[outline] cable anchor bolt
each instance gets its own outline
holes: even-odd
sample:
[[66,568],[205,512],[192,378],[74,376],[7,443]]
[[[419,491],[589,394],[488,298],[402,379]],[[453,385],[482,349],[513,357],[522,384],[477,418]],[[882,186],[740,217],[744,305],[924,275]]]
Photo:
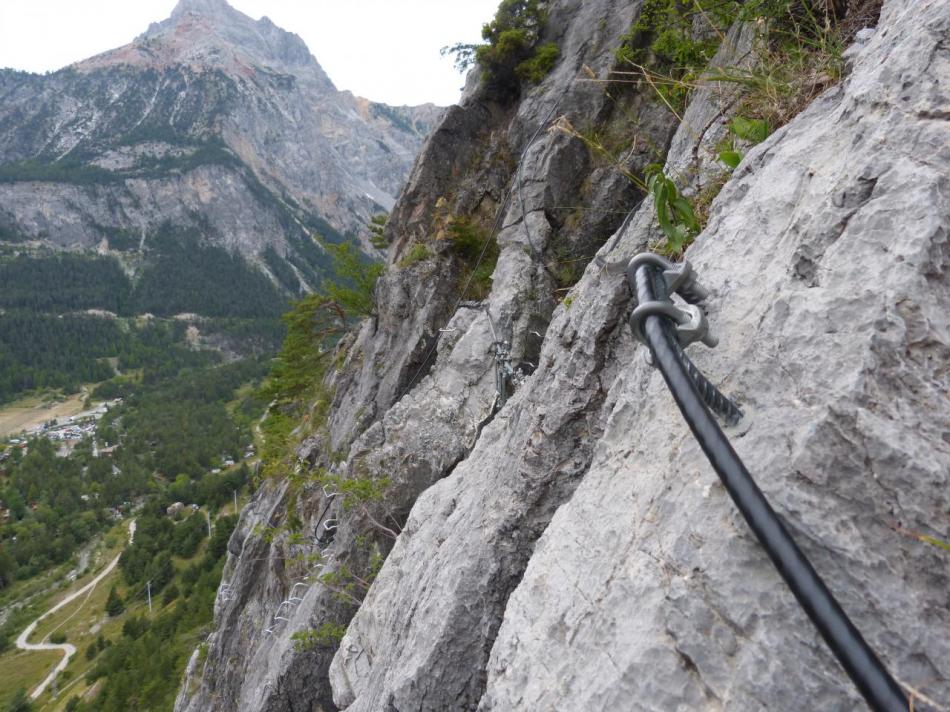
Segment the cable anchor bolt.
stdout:
[[633,311],[630,318],[630,324],[634,337],[643,344],[648,344],[647,340],[642,330],[644,322],[647,316],[656,315],[668,317],[675,322],[675,329],[680,345],[684,347],[698,341],[711,348],[718,346],[718,338],[710,333],[708,321],[704,312],[699,306],[690,304],[679,307],[665,301],[651,301],[638,305]]
[[657,268],[661,271],[666,288],[668,294],[678,293],[688,304],[702,304],[709,296],[709,290],[702,286],[698,281],[696,273],[690,262],[684,259],[681,263],[674,263],[659,255],[652,253],[641,253],[632,258],[627,268],[627,278],[632,290],[636,295],[636,272],[641,265],[648,264]]

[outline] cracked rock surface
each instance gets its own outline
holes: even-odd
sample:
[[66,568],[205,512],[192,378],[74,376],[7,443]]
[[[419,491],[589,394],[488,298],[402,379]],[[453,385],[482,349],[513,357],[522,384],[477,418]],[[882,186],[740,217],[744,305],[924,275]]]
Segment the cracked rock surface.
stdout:
[[[659,375],[643,362],[621,320],[630,305],[623,281],[593,264],[549,326],[537,372],[483,433],[469,458],[419,498],[401,537],[345,637],[330,673],[337,702],[349,710],[785,709],[850,709],[861,706],[856,693],[752,537],[683,423]],[[714,293],[709,315],[722,344],[713,352],[693,347],[697,365],[742,402],[747,417],[729,433],[747,465],[842,604],[897,677],[944,700],[950,695],[948,569],[945,552],[897,533],[897,526],[936,535],[946,531],[950,472],[948,373],[950,338],[948,256],[947,32],[950,12],[943,2],[886,2],[878,33],[853,56],[852,75],[748,155],[715,202],[709,225],[687,255]],[[612,256],[631,256],[646,245],[651,219],[646,206],[620,238]],[[681,164],[692,142],[674,138],[668,166]]]
[[[192,664],[177,710],[346,710],[350,712],[467,711],[860,709],[863,704],[739,516],[626,324],[632,305],[621,267],[659,238],[652,202],[644,202],[621,227],[625,211],[642,199],[630,185],[564,132],[534,132],[561,114],[575,127],[624,128],[600,86],[576,80],[585,64],[602,75],[639,2],[551,2],[551,19],[563,54],[551,75],[513,106],[494,100],[476,80],[428,139],[388,225],[390,269],[377,286],[377,313],[343,344],[340,368],[326,381],[333,398],[325,427],[302,442],[298,465],[354,477],[388,478],[387,512],[346,510],[311,486],[291,497],[283,483],[269,482],[242,516],[225,574],[230,598],[220,602],[205,664]],[[850,49],[848,76],[747,155],[712,204],[709,222],[687,255],[711,293],[707,314],[721,344],[714,350],[692,345],[690,355],[715,384],[739,400],[746,417],[726,433],[789,529],[866,638],[898,678],[937,700],[950,700],[950,569],[946,552],[919,537],[946,539],[950,518],[950,208],[948,106],[950,7],[938,0],[886,0],[879,26]],[[681,122],[633,91],[622,98],[686,195],[700,195],[718,179],[715,154],[737,105],[734,87],[712,85],[696,92]],[[387,559],[359,602],[342,603],[319,585],[310,586],[283,626],[263,632],[301,573],[291,559],[315,550],[280,534],[270,543],[253,534],[258,524],[278,525],[291,507],[308,537],[320,535],[323,512],[338,519],[337,535],[325,549],[330,570],[361,565],[367,540]],[[484,230],[499,216],[497,267],[483,300],[462,293],[466,265],[451,254],[444,231],[448,215],[469,217]],[[523,369],[506,404],[497,411],[492,347],[500,332]],[[327,622],[349,625],[339,646],[305,652],[294,650],[291,634]],[[747,55],[751,28],[736,26],[715,60],[728,67]],[[571,249],[586,256],[586,269],[568,292],[556,271]],[[658,156],[634,142],[628,164],[637,173]],[[394,541],[371,524],[385,514],[400,524]],[[558,209],[571,205],[590,208],[566,218]],[[422,244],[425,257],[406,260]]]

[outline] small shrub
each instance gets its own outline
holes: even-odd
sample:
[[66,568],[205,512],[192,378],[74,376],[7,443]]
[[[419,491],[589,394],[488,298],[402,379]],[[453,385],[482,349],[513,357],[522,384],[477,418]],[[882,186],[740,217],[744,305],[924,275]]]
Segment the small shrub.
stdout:
[[672,256],[680,255],[700,231],[700,225],[690,202],[680,194],[674,182],[665,175],[660,164],[651,164],[646,170],[648,190],[653,199],[659,225],[666,238],[666,253]]
[[294,644],[294,648],[299,652],[309,652],[321,647],[336,647],[346,633],[346,626],[330,623],[325,623],[316,629],[309,629],[298,631],[292,634],[291,639]]
[[484,299],[491,292],[491,281],[500,251],[494,235],[486,236],[474,221],[467,217],[451,216],[445,221],[445,232],[453,254],[460,258],[465,268],[462,275],[462,285],[469,285],[463,297],[469,296],[474,299]]
[[[684,109],[696,75],[709,63],[718,48],[723,31],[732,20],[717,13],[714,18],[706,13],[707,22],[715,22],[713,36],[699,39],[695,37],[694,20],[697,10],[691,5],[687,6],[679,0],[645,0],[637,19],[622,39],[621,45],[615,52],[616,64],[623,69],[632,69],[642,73],[658,96],[671,110],[678,113]],[[731,6],[737,3],[727,2],[723,5]]]
[[717,158],[731,169],[736,169],[743,158],[743,154],[736,145],[735,138],[750,145],[754,145],[763,141],[768,137],[770,131],[768,121],[761,119],[750,119],[740,116],[735,116],[729,124],[728,129],[733,138],[720,147]]
[[551,71],[555,65],[560,55],[560,50],[556,43],[545,43],[538,46],[531,57],[518,64],[515,70],[518,77],[524,81],[536,84],[541,82]]
[[387,248],[389,244],[384,234],[386,225],[388,221],[388,215],[385,213],[380,213],[372,216],[370,223],[367,226],[371,234],[370,241],[373,246],[378,249],[383,250]]
[[26,691],[24,688],[19,688],[16,692],[7,709],[10,712],[30,712],[33,708]]
[[754,51],[754,65],[750,68],[729,67],[709,72],[703,77],[704,81],[728,82],[741,86],[744,94],[739,107],[741,115],[765,121],[771,129],[784,125],[820,93],[840,79],[843,69],[843,53],[845,42],[841,24],[830,3],[819,0],[760,0],[747,4],[739,14],[740,19],[765,21]]
[[180,591],[175,583],[173,583],[165,589],[162,599],[163,606],[167,606],[172,602],[180,595]]
[[420,243],[413,245],[409,251],[397,264],[398,268],[404,269],[420,262],[424,261],[433,255],[426,246]]
[[559,50],[555,43],[538,44],[541,30],[547,18],[547,0],[502,0],[493,20],[482,27],[483,44],[475,45],[461,43],[441,49],[443,55],[454,54],[456,68],[464,72],[476,61],[483,70],[486,83],[503,92],[516,93],[521,81],[538,83],[551,71],[559,56]]
[[712,203],[721,191],[723,187],[730,177],[729,173],[724,171],[704,186],[691,202],[698,222],[701,228],[705,228],[709,218]]
[[60,631],[54,633],[50,635],[50,643],[58,645],[65,643],[67,639],[67,636],[65,632]]
[[340,305],[349,317],[361,317],[370,316],[374,309],[373,295],[376,282],[385,269],[381,263],[368,261],[356,247],[348,242],[337,245],[328,244],[324,245],[333,260],[334,271],[340,281],[324,280],[321,289],[325,296]]
[[143,616],[136,616],[125,621],[123,625],[122,632],[123,636],[135,640],[139,638],[147,632],[150,626],[149,621]]
[[125,608],[123,600],[119,595],[115,586],[113,586],[109,593],[105,608],[107,614],[111,617],[115,617],[122,614]]

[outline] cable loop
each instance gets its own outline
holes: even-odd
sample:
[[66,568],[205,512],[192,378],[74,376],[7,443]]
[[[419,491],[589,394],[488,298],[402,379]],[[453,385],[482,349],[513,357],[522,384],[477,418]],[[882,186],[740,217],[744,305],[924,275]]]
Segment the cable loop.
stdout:
[[689,317],[671,303],[663,301],[650,301],[638,305],[633,311],[630,318],[630,325],[634,336],[637,340],[646,345],[648,343],[642,329],[643,323],[647,316],[654,315],[664,316],[670,318],[678,325],[683,324],[689,321]]

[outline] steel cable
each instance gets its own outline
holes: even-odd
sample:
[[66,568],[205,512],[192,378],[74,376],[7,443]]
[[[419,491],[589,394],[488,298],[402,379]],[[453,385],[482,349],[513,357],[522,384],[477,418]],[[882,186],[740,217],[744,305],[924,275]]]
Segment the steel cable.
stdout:
[[[687,365],[689,361],[678,344],[671,319],[652,314],[645,319],[644,332],[654,360],[688,425],[736,505],[782,577],[833,653],[872,709],[882,712],[906,712],[910,707],[902,690],[861,635],[787,531],[711,414]],[[635,270],[633,289],[641,304],[665,297],[663,292],[657,293],[659,270],[647,263]]]

